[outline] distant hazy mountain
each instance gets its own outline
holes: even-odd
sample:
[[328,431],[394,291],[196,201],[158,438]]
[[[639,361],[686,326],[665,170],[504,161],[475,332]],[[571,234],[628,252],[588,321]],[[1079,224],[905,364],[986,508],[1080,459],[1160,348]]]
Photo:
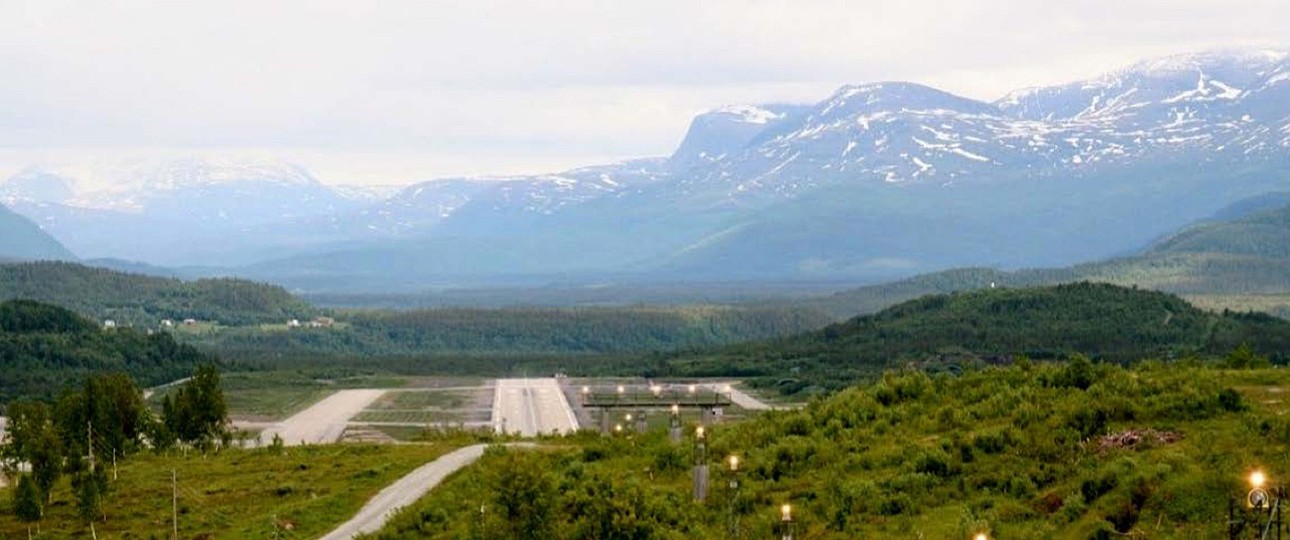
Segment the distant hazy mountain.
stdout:
[[[1166,235],[1135,255],[1057,268],[1038,268],[1009,271],[991,268],[960,268],[925,274],[893,282],[859,288],[804,302],[839,319],[872,313],[894,304],[922,296],[997,287],[1029,287],[1087,280],[1147,288],[1195,297],[1234,297],[1242,301],[1258,296],[1260,303],[1246,302],[1242,310],[1259,308],[1283,316],[1290,316],[1290,202],[1283,193],[1240,201],[1219,212],[1222,218],[1202,221]],[[1266,208],[1268,200],[1282,198],[1281,206]]]
[[95,178],[81,179],[38,168],[28,169],[0,184],[0,199],[41,223],[52,234],[83,256],[130,259],[159,264],[238,264],[281,253],[272,240],[256,232],[276,224],[348,211],[363,206],[366,197],[350,192],[348,197],[319,183],[306,169],[293,165],[268,161],[226,162],[192,159],[140,163],[90,173]]
[[[499,178],[439,180],[413,185],[380,202],[361,204],[326,190],[300,169],[270,167],[268,173],[207,175],[250,178],[258,204],[243,204],[220,183],[197,181],[198,189],[158,189],[189,208],[178,216],[200,232],[129,252],[87,252],[159,263],[235,264],[258,261],[236,272],[312,290],[422,288],[521,280],[881,280],[957,266],[1058,266],[1134,252],[1161,236],[1251,197],[1290,190],[1290,65],[1285,51],[1219,51],[1149,60],[1088,81],[1017,91],[988,104],[906,81],[848,85],[816,104],[730,106],[698,116],[672,157],[585,168],[557,174]],[[56,215],[40,221],[75,249],[83,244],[70,239],[118,218],[137,245],[170,206],[146,197],[109,198],[112,208],[133,207],[132,222],[79,199],[57,203],[84,216],[79,222],[48,207],[17,206],[28,215]],[[45,198],[66,197],[65,182],[54,180],[43,187]],[[131,249],[96,236],[89,244],[106,251]],[[27,201],[39,197],[17,189],[32,183],[19,177],[7,183]]]
[[13,212],[0,204],[0,260],[74,260],[75,256],[53,238],[28,219]]

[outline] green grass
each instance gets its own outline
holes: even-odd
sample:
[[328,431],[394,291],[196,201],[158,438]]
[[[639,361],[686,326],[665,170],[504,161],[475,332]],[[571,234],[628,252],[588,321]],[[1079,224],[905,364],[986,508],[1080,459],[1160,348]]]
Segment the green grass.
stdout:
[[416,423],[421,424],[445,422],[449,423],[467,420],[466,414],[449,411],[399,410],[366,410],[355,416],[351,421],[360,422]]
[[[275,525],[289,538],[315,538],[353,516],[372,495],[404,474],[469,440],[422,445],[337,445],[287,448],[281,456],[266,450],[227,450],[211,455],[137,455],[119,464],[119,479],[113,482],[105,506],[106,520],[95,523],[100,538],[168,538],[171,525],[171,470],[178,472],[179,534],[183,538],[273,539]],[[40,539],[88,538],[88,527],[76,517],[75,502],[68,480],[64,479],[54,490],[52,504],[47,508]],[[0,492],[0,538],[26,538],[26,529],[11,513],[11,488]]]
[[388,393],[371,405],[368,409],[415,410],[442,410],[459,409],[474,403],[472,392],[468,391],[400,391]]
[[[239,420],[270,421],[280,420],[304,409],[338,390],[357,388],[394,388],[403,386],[406,382],[403,378],[383,375],[368,375],[329,377],[324,373],[310,373],[298,371],[262,371],[223,374],[222,381],[230,416]],[[177,389],[171,387],[159,391],[150,398],[150,402],[157,408],[165,395]]]
[[1253,311],[1264,312],[1284,318],[1290,318],[1290,294],[1231,294],[1227,295],[1213,294],[1211,295],[1185,295],[1184,298],[1194,305],[1203,309],[1218,312],[1225,310],[1238,311]]
[[[592,537],[590,531],[609,524],[616,533],[595,537],[724,538],[731,493],[721,460],[732,453],[742,456],[741,492],[734,504],[746,538],[773,538],[777,508],[786,501],[794,504],[801,539],[885,538],[965,538],[982,529],[999,538],[1224,538],[1227,500],[1245,495],[1244,477],[1254,468],[1265,470],[1275,486],[1289,483],[1290,427],[1290,370],[1221,371],[1186,362],[1171,364],[1148,362],[1133,370],[1077,363],[968,370],[962,376],[890,373],[870,386],[851,388],[799,410],[766,413],[747,421],[712,427],[707,447],[712,476],[709,502],[700,506],[690,501],[692,442],[673,447],[662,430],[608,438],[587,434],[569,437],[544,452],[491,452],[475,467],[462,471],[398,516],[378,538],[473,538],[484,528],[496,534],[505,528],[503,478],[527,477],[517,488],[548,504],[556,538]],[[1177,434],[1176,442],[1149,442],[1133,448],[1100,448],[1098,441],[1104,434],[1148,429]]]

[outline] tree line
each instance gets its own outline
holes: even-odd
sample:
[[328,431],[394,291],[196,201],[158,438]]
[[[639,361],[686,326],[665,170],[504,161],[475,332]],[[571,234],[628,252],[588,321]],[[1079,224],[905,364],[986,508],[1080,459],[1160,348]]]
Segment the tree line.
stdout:
[[284,322],[292,318],[305,319],[316,315],[318,311],[280,287],[238,279],[219,278],[190,281],[134,274],[64,262],[43,261],[0,265],[0,299],[27,299],[60,305],[100,321],[110,319],[120,324],[144,328],[157,328],[163,319],[216,321],[233,326]]
[[229,439],[227,412],[217,368],[208,362],[197,367],[192,377],[173,394],[166,396],[160,415],[154,414],[145,404],[142,392],[131,377],[123,373],[95,374],[78,386],[65,389],[53,402],[31,399],[15,401],[7,405],[8,422],[6,438],[0,446],[0,463],[7,477],[17,478],[13,497],[14,511],[23,522],[38,523],[55,487],[61,478],[68,477],[77,501],[79,514],[94,535],[94,522],[104,517],[102,510],[111,488],[108,471],[118,461],[146,448],[161,452],[180,444],[207,450]]
[[53,398],[59,389],[70,383],[74,384],[96,373],[121,371],[148,387],[183,378],[199,364],[214,361],[214,357],[199,351],[194,347],[176,342],[169,334],[148,332],[129,328],[101,329],[98,324],[64,308],[27,300],[0,301],[0,404],[21,397]]
[[1008,362],[1020,357],[1044,360],[1084,354],[1101,361],[1124,363],[1144,358],[1173,359],[1189,358],[1218,359],[1243,345],[1279,364],[1287,362],[1290,349],[1290,322],[1260,313],[1203,312],[1174,295],[1112,285],[1083,282],[1057,286],[1014,289],[983,289],[978,291],[924,296],[878,312],[796,336],[668,356],[663,376],[746,376],[789,393],[805,390],[835,390],[892,368],[913,366],[934,371]]

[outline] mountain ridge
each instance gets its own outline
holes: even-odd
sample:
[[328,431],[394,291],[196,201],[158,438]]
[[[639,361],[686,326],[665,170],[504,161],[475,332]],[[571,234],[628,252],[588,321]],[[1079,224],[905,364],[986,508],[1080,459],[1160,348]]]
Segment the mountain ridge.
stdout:
[[[1008,267],[1064,265],[1126,252],[1236,201],[1290,188],[1290,87],[1285,56],[1254,53],[1184,55],[1135,64],[1093,79],[1016,94],[992,103],[966,98],[915,83],[885,82],[844,86],[814,105],[727,106],[698,116],[672,157],[579,168],[555,174],[424,182],[379,203],[258,224],[211,229],[156,248],[168,257],[231,267],[227,271],[296,286],[337,290],[376,280],[426,285],[460,274],[482,282],[515,274],[562,279],[603,274],[745,278],[882,280],[958,266],[995,265]],[[132,223],[129,236],[150,235],[148,223]],[[132,254],[86,254],[152,261]],[[416,264],[386,264],[402,258]]]

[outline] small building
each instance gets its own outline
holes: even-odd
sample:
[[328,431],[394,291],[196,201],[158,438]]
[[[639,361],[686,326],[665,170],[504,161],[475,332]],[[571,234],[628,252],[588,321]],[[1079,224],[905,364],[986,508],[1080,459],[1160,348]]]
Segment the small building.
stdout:
[[186,319],[184,319],[183,324],[185,326],[194,326],[197,324],[197,320],[190,318]]
[[161,326],[165,328],[173,328],[175,325],[173,320],[169,319],[165,319],[161,320]]
[[310,327],[321,328],[327,328],[331,327],[335,324],[335,320],[330,317],[318,317],[311,323]]
[[117,327],[117,322],[111,319],[108,319],[103,321],[103,327],[108,329]]
[[301,327],[301,322],[297,319],[291,319],[287,322],[287,326],[290,328],[297,328]]

